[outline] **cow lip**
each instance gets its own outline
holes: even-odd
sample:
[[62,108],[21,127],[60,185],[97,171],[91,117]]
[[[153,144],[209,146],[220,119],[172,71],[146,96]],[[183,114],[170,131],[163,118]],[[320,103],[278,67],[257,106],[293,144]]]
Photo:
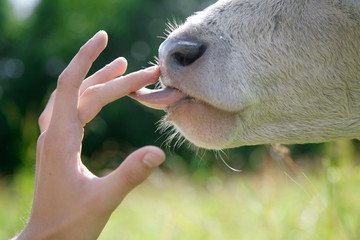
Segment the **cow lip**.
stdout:
[[135,92],[129,94],[128,96],[136,100],[142,104],[153,109],[164,110],[168,111],[172,108],[187,100],[191,99],[191,97],[187,95],[178,89],[173,87],[166,86],[160,89],[154,89],[142,88]]

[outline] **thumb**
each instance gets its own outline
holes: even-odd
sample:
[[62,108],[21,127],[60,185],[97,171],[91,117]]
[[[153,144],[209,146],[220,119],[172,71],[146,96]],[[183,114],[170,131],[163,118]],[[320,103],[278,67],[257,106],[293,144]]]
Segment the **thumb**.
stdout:
[[107,195],[110,199],[112,198],[116,207],[129,192],[134,188],[145,180],[165,159],[165,154],[160,148],[153,146],[147,146],[137,150],[128,156],[120,166],[110,174],[104,178],[107,191]]

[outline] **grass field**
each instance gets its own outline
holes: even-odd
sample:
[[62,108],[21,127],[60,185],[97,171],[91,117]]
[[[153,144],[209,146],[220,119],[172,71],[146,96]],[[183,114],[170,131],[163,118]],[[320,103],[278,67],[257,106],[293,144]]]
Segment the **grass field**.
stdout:
[[[340,157],[343,164],[334,164],[331,159],[324,158],[322,166],[316,168],[304,167],[296,174],[278,164],[273,167],[267,167],[262,171],[252,174],[245,172],[225,175],[215,170],[204,173],[196,172],[192,174],[168,173],[158,170],[142,185],[131,193],[114,213],[99,239],[143,239],[154,239],[158,240],[175,239],[223,239],[279,240],[316,239],[327,240],[360,239],[360,167],[355,164],[353,160],[345,159],[357,157],[344,151]],[[11,185],[1,185],[0,198],[0,239],[8,239],[21,229],[25,223],[31,206],[33,176],[23,173],[17,175],[15,182]]]

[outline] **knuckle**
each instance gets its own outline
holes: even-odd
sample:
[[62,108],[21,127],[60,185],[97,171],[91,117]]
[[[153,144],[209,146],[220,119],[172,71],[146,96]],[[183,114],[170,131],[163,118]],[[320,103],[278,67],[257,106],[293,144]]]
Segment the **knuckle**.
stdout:
[[83,97],[88,101],[90,101],[93,105],[94,106],[101,107],[107,103],[105,98],[104,97],[101,93],[101,89],[103,85],[104,84],[100,84],[98,85],[92,86],[86,89],[84,93],[83,92]]
[[56,88],[51,94],[49,98],[49,102],[55,99],[56,95],[56,91],[57,93]]
[[65,69],[61,74],[58,79],[57,84],[57,91],[59,92],[63,92],[73,88],[76,89],[78,89],[79,88],[73,80],[78,77],[69,71],[71,70]]
[[38,120],[39,125],[41,125],[41,124],[44,120],[46,116],[46,113],[44,112],[42,112],[39,117]]
[[44,125],[47,120],[47,116],[48,117],[46,113],[44,112],[42,112],[38,120],[38,124],[40,127],[40,128]]
[[97,86],[91,86],[87,88],[83,94],[83,95],[87,97],[91,96],[98,95],[99,89],[99,87]]
[[57,89],[60,91],[65,88],[66,88],[69,82],[70,75],[69,74],[67,70],[65,69],[60,75],[57,82]]
[[66,82],[69,77],[68,69],[66,68],[59,76],[58,81],[58,85],[62,85]]
[[124,182],[129,186],[134,186],[138,185],[142,182],[144,181],[144,177],[136,171],[131,170],[133,171],[128,171],[127,173],[123,175]]

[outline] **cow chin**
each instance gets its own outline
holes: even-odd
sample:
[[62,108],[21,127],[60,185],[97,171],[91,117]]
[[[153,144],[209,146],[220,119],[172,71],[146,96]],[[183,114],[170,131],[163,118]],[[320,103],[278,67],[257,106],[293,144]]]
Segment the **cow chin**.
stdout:
[[168,110],[166,121],[171,122],[178,131],[187,139],[195,145],[207,149],[220,149],[232,147],[237,134],[238,124],[237,115],[232,112],[227,112],[216,108],[198,100],[190,99],[180,103]]

